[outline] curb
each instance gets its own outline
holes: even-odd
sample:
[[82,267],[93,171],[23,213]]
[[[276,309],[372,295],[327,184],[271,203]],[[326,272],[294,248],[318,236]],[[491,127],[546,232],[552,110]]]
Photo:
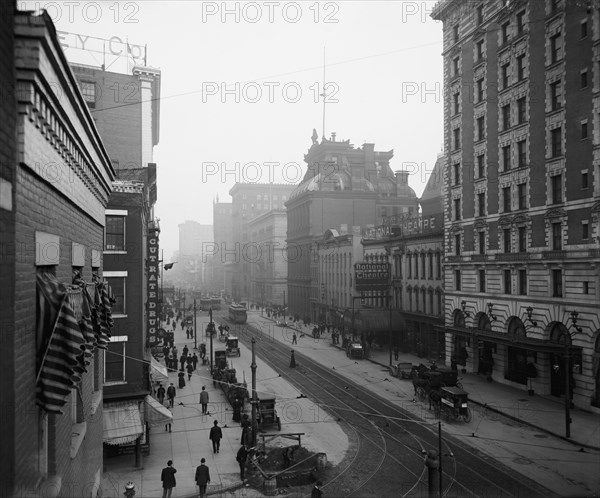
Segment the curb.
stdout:
[[[245,487],[246,480],[241,483],[215,489],[211,490],[207,489],[205,496],[216,495],[220,495],[223,493],[232,492]],[[182,498],[198,498],[198,493],[193,493],[195,494],[190,494],[182,496]]]
[[[488,410],[492,411],[515,421],[533,428],[563,440],[577,446],[598,451],[600,447],[579,442],[556,433],[548,429],[536,425],[530,422],[521,419],[517,417],[504,412],[491,406],[486,403],[482,403],[469,398],[469,401]],[[389,368],[389,366],[377,361],[371,359],[367,359],[373,363]]]

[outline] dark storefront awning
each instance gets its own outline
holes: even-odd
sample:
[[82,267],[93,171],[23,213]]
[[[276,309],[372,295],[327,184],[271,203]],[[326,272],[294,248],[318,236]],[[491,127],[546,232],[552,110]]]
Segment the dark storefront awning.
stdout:
[[149,426],[152,427],[172,422],[173,418],[171,411],[162,405],[159,401],[149,395],[145,397],[147,420]]
[[[362,309],[356,312],[355,325],[355,330],[362,332],[388,332],[390,329],[390,314],[389,310],[368,310]],[[391,328],[392,330],[400,328],[404,321],[397,310],[392,310],[391,317]]]
[[122,401],[124,402],[108,403],[103,406],[103,419],[104,425],[103,438],[103,442],[110,445],[115,445],[128,444],[133,442],[144,433],[137,401]]

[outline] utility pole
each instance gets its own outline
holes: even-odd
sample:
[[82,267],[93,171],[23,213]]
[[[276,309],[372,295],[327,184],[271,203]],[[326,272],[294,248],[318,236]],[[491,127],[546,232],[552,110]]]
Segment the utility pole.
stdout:
[[438,421],[438,443],[439,465],[439,498],[442,498],[443,494],[442,479],[443,474],[442,465],[442,434],[441,421]]
[[392,305],[391,307],[392,301],[392,297],[391,292],[392,291],[388,290],[388,296],[387,302],[388,300],[389,316],[389,365],[392,366]]
[[256,446],[256,407],[257,403],[256,382],[256,371],[257,367],[255,359],[255,345],[256,341],[254,337],[251,339],[252,357],[251,369],[252,375],[252,397],[251,406],[252,428],[252,446]]
[[210,370],[212,376],[213,370],[213,332],[214,328],[212,312],[212,305],[209,309],[209,315],[210,321],[208,327],[210,335]]
[[197,320],[196,315],[197,311],[196,304],[196,298],[194,298],[194,349],[197,350]]
[[164,302],[164,285],[163,287],[164,281],[164,249],[161,249],[161,281],[160,300],[161,304],[160,313],[160,320],[162,321],[166,321],[166,317],[164,315],[164,311],[165,307]]

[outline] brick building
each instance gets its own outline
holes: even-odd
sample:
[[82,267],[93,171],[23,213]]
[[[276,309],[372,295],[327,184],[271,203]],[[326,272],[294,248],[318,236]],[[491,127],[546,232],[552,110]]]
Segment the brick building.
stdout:
[[308,168],[302,182],[294,191],[286,205],[288,212],[288,275],[289,305],[291,313],[309,317],[316,322],[320,313],[317,304],[319,297],[317,258],[311,256],[314,243],[322,238],[327,229],[342,225],[366,227],[380,224],[386,216],[417,212],[417,201],[415,193],[408,185],[408,172],[393,173],[389,165],[394,151],[376,152],[373,144],[365,144],[357,149],[348,141],[336,141],[333,133],[331,140],[323,139],[320,144],[314,137],[312,146],[304,158]]
[[468,356],[466,368],[479,372],[481,360],[478,350],[485,342],[489,358],[493,359],[493,378],[503,383],[561,397],[570,383],[575,404],[588,409],[598,409],[600,397],[600,341],[599,278],[600,120],[599,108],[600,68],[597,62],[600,38],[600,9],[591,2],[552,0],[470,2],[447,0],[438,3],[432,17],[443,22],[445,99],[444,108],[446,165],[444,187],[445,219],[445,278],[447,349],[452,355],[462,351]]
[[245,252],[246,259],[250,264],[250,301],[268,307],[284,305],[287,288],[287,259],[285,239],[287,230],[287,216],[284,208],[272,209],[253,218],[248,224],[248,230],[250,234],[250,241]]
[[[70,377],[55,377],[55,404],[49,403],[50,359],[64,353],[62,365],[67,368],[72,353],[62,347],[61,336],[76,340],[76,328],[66,329],[88,314],[82,304],[85,299],[83,287],[71,287],[76,274],[88,283],[101,275],[104,216],[115,174],[106,151],[65,57],[48,13],[14,12],[4,7],[0,20],[3,89],[19,87],[17,94],[8,92],[2,100],[2,127],[8,126],[7,133],[2,133],[2,185],[0,217],[3,241],[10,249],[8,259],[2,261],[1,313],[3,326],[3,373],[0,384],[4,414],[0,440],[3,475],[0,494],[4,496],[95,496],[100,484],[102,469],[102,387],[104,352],[99,346],[89,350],[87,371],[79,370],[79,381]],[[42,310],[49,310],[50,298],[57,314],[42,314]],[[39,292],[50,288],[54,291],[47,295]],[[40,280],[49,283],[50,287],[40,286]]]
[[231,283],[232,277],[231,272],[226,271],[226,256],[223,251],[232,244],[233,231],[232,226],[232,203],[219,202],[218,195],[216,199],[213,203],[213,238],[214,244],[212,262],[213,260],[213,278],[212,289],[216,292],[221,291],[226,295],[231,293]]
[[228,191],[232,198],[232,245],[221,250],[221,254],[229,261],[232,257],[235,261],[226,265],[232,276],[232,298],[237,301],[249,301],[251,289],[250,280],[251,263],[245,252],[251,250],[252,238],[250,238],[249,223],[253,218],[270,210],[283,208],[294,189],[296,185],[270,183],[266,184],[237,183]]
[[212,254],[213,242],[213,225],[201,224],[195,221],[188,220],[183,223],[179,224],[179,242],[178,271],[185,286],[200,291],[209,292],[212,281],[212,276],[213,258]]

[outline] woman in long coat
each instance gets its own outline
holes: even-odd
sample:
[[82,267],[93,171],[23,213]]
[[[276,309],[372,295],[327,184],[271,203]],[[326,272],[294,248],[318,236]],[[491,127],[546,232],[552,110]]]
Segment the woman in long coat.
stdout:
[[186,384],[185,379],[185,374],[183,370],[180,370],[179,375],[178,373],[179,381],[179,388],[181,388],[185,387]]

